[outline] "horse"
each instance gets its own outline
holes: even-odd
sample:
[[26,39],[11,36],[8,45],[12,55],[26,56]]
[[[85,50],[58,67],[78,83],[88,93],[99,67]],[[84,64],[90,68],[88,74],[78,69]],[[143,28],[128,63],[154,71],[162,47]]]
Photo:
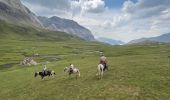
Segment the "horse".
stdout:
[[103,64],[99,64],[97,67],[97,72],[96,76],[98,76],[98,79],[102,79],[104,70],[104,65]]
[[71,74],[75,74],[76,76],[76,80],[79,76],[80,78],[80,73],[79,69],[75,68],[74,67],[72,72],[70,72],[70,68],[69,67],[65,67],[64,70],[65,73],[66,71],[69,75],[70,77]]
[[35,72],[34,77],[37,77],[39,74],[43,80],[44,78],[44,77],[48,76],[52,76],[56,75],[55,71],[51,70],[47,70],[45,73],[45,74],[42,72]]

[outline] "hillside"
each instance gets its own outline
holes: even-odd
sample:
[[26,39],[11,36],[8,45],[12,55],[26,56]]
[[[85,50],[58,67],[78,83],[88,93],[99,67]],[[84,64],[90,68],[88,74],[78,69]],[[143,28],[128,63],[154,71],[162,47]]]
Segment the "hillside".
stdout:
[[169,43],[170,41],[170,33],[168,33],[155,37],[147,38],[143,38],[130,41],[128,44],[141,43],[147,41],[154,42],[158,42]]
[[81,40],[81,39],[75,36],[69,35],[63,32],[55,32],[42,29],[36,29],[31,27],[16,25],[8,23],[4,21],[0,21],[0,39],[4,39],[11,40],[9,39],[25,40],[48,40],[59,41],[63,40],[61,41],[65,41],[69,40],[68,41],[72,39],[76,39]]

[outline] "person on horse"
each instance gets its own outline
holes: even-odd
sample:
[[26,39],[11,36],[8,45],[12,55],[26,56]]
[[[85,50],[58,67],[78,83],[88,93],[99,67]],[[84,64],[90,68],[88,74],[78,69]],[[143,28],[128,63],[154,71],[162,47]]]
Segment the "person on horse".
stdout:
[[69,70],[69,74],[72,74],[73,73],[74,65],[72,64],[70,64],[69,68],[70,68]]
[[108,71],[107,59],[104,55],[105,54],[101,54],[100,60],[100,64],[103,64],[104,66],[104,70],[106,70],[107,69]]
[[42,74],[43,73],[45,76],[47,69],[46,64],[43,64]]

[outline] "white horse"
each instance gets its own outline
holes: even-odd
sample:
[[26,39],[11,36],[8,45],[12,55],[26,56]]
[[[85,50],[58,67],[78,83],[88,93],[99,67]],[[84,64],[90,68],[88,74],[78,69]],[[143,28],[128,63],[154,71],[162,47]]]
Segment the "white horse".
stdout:
[[72,74],[75,74],[76,76],[76,80],[78,76],[79,77],[80,77],[80,73],[79,69],[75,68],[73,68],[73,72],[71,73],[70,72],[70,68],[69,67],[65,67],[64,70],[65,73],[66,71],[69,75],[70,76]]
[[96,77],[97,75],[99,79],[102,79],[104,70],[104,65],[103,64],[99,64],[97,67],[97,72]]

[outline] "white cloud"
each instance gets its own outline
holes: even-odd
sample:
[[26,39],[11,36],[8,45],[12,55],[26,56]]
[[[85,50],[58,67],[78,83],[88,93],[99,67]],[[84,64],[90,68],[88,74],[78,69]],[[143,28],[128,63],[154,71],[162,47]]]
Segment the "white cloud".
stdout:
[[86,12],[98,13],[103,12],[105,8],[105,4],[104,1],[100,0],[86,0],[88,1],[84,1],[82,5],[82,10]]
[[[50,1],[49,5],[47,0],[34,0],[36,1],[32,0],[23,0],[22,3],[28,7],[28,8],[39,16],[47,16],[45,17],[58,16],[64,18],[68,18],[70,19],[72,14],[73,13],[69,11],[71,11],[70,9],[71,5],[69,5],[70,3],[65,1],[68,1],[66,0],[60,0],[59,1],[59,2],[55,2],[57,1],[59,0],[57,0],[54,0],[55,1],[53,4],[52,0],[51,0]],[[59,4],[60,3],[62,4]]]
[[41,6],[51,9],[56,9],[65,10],[69,10],[67,9],[71,8],[71,4],[70,6],[71,0],[22,0],[23,3],[27,2],[27,3]]

